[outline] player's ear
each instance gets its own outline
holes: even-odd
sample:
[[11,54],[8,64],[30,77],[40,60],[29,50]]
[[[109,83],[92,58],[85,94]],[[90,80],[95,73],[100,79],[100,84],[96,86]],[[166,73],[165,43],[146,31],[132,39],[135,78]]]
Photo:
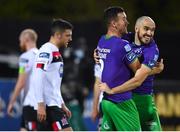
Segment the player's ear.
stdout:
[[114,28],[117,28],[116,23],[113,19],[113,21],[111,23]]
[[62,34],[60,32],[56,32],[55,35],[55,37],[56,35],[58,39],[61,39]]
[[138,30],[138,27],[136,25],[135,27],[135,32],[139,31]]

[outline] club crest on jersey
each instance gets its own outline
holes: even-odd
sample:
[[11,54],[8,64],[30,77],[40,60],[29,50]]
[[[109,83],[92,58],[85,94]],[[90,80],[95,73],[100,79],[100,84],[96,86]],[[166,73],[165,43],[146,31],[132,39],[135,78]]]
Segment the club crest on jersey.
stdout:
[[49,58],[50,56],[50,54],[45,52],[43,52],[39,54],[39,58]]
[[127,53],[128,52],[131,50],[131,46],[128,44],[127,43],[124,47]]
[[138,48],[134,50],[135,53],[139,58],[142,54],[142,48]]
[[54,52],[52,52],[52,54],[53,58],[52,63],[57,62],[62,62],[63,60],[62,61],[62,57],[60,53],[61,52],[56,51]]
[[128,61],[131,61],[135,59],[136,58],[136,54],[132,51],[133,52],[128,52],[130,53],[126,54],[126,59],[127,57]]

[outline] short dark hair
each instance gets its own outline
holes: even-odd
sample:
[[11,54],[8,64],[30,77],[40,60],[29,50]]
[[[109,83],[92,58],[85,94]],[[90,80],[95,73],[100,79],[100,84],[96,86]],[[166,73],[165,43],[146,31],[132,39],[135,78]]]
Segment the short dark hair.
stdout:
[[107,27],[108,27],[112,20],[116,20],[118,12],[119,13],[125,12],[123,8],[118,6],[114,6],[112,7],[108,7],[108,8],[104,10],[104,20]]
[[65,20],[61,19],[54,19],[51,26],[51,35],[54,35],[56,31],[57,32],[63,32],[67,29],[71,29],[72,30],[73,29],[73,25],[69,22]]

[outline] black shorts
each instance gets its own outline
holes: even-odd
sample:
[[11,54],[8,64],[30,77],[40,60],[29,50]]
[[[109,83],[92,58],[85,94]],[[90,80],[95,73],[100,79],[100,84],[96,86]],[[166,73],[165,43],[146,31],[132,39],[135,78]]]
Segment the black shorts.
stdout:
[[30,131],[38,130],[39,131],[51,130],[48,125],[46,121],[42,122],[38,122],[37,119],[37,113],[36,109],[35,111],[33,107],[29,106],[24,106],[23,109],[23,114],[25,127],[23,127]]
[[68,120],[68,118],[65,112],[60,108],[56,106],[46,106],[47,117],[47,121],[50,126],[48,126],[52,128],[50,129],[56,131],[58,130],[63,129],[70,127]]
[[29,106],[24,106],[23,109],[23,115],[24,119],[25,127],[27,130],[37,130],[37,113],[34,109],[33,107]]

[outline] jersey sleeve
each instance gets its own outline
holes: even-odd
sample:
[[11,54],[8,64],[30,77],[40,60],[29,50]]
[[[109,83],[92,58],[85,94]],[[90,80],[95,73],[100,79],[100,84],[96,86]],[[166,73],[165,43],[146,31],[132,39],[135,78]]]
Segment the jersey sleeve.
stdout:
[[40,69],[44,71],[45,71],[49,68],[48,67],[52,60],[52,56],[51,52],[47,51],[40,51],[38,55],[37,56],[35,63],[36,65],[36,69]]
[[144,61],[141,63],[143,64],[150,68],[151,69],[156,65],[159,55],[159,51],[157,47],[158,46],[152,46],[154,47],[146,48],[144,51]]
[[52,60],[52,56],[51,51],[44,49],[40,49],[36,57],[35,62],[34,70],[35,74],[34,72],[36,78],[35,81],[36,86],[35,91],[36,98],[38,103],[40,102],[44,102],[43,93],[44,95],[43,91],[44,93],[44,87],[45,83],[44,82],[47,70],[48,70],[48,66],[50,65]]
[[128,42],[126,42],[125,44],[124,42],[124,46],[123,49],[125,53],[125,55],[124,59],[127,65],[128,63],[128,65],[131,64],[133,62],[134,62],[135,59],[137,59],[137,57],[135,53],[132,48]]
[[19,59],[19,74],[26,73],[28,73],[32,68],[33,63],[32,62],[31,58],[26,56],[25,54],[22,54]]

